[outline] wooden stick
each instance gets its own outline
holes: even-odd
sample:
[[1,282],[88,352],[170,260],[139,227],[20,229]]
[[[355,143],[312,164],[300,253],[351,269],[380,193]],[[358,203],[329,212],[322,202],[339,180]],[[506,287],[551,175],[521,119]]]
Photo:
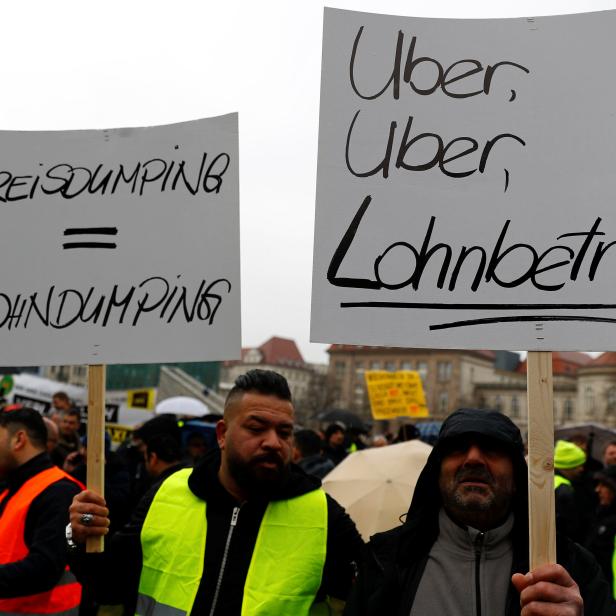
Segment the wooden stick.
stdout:
[[531,570],[543,564],[556,563],[555,512],[554,481],[554,429],[553,404],[552,352],[528,352],[527,363],[528,421],[529,511],[529,560]]
[[[105,422],[105,365],[89,365],[88,370],[88,397],[87,452],[87,488],[104,497],[104,480],[105,458],[104,442]],[[88,537],[86,544],[86,553],[103,552],[105,538],[101,537]]]

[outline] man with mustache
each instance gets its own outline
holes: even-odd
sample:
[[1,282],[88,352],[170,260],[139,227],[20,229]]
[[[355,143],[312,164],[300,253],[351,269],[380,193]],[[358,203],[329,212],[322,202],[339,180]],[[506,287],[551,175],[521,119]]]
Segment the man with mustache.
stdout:
[[[319,480],[307,475],[291,464],[294,410],[288,385],[283,376],[271,371],[252,370],[237,379],[225,402],[224,418],[217,425],[218,450],[210,453],[193,469],[178,470],[142,500],[130,524],[113,536],[104,555],[81,555],[75,564],[80,580],[96,588],[101,602],[112,603],[127,599],[138,586],[137,614],[235,616],[303,616],[332,613],[324,602],[327,596],[331,605],[347,597],[354,571],[353,564],[363,545],[352,521],[340,506],[321,490]],[[105,535],[109,522],[104,499],[86,490],[75,498],[70,510],[73,541],[82,542],[87,536]]]
[[541,566],[529,572],[528,557],[528,474],[520,431],[507,417],[496,411],[460,409],[449,416],[442,426],[438,440],[417,482],[409,512],[403,525],[372,537],[355,587],[347,604],[344,616],[425,616],[430,614],[445,616],[613,616],[616,612],[609,587],[592,555],[565,537],[557,537],[557,564]]

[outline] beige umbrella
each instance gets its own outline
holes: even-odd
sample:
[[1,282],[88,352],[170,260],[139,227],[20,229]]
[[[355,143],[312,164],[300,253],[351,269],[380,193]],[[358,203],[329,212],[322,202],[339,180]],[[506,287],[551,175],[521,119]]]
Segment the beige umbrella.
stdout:
[[413,440],[397,444],[358,451],[349,455],[323,479],[324,490],[342,505],[353,520],[364,540],[368,540],[370,536],[378,532],[388,530],[400,524],[400,516],[407,513],[418,477],[425,464],[432,447],[418,440]]

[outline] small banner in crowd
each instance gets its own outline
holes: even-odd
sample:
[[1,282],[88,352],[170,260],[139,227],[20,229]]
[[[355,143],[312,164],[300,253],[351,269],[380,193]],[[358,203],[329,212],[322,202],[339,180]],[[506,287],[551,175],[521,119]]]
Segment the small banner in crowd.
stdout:
[[365,377],[372,415],[374,419],[390,419],[401,416],[420,417],[429,417],[420,374],[416,371],[403,370],[394,372],[384,371],[365,371]]
[[127,406],[133,409],[154,410],[156,395],[156,389],[152,388],[144,388],[146,389],[130,390],[127,391]]

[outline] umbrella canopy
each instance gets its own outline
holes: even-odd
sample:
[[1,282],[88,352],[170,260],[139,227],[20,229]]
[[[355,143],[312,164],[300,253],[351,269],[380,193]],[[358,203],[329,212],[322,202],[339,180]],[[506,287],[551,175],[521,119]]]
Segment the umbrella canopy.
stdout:
[[341,422],[347,429],[352,428],[366,433],[369,429],[369,426],[364,423],[358,415],[349,411],[340,409],[329,409],[317,415],[317,419],[322,422],[334,423],[335,422]]
[[616,440],[616,431],[595,423],[582,423],[555,429],[555,439],[562,439],[566,440],[577,434],[582,434],[589,440],[590,450],[590,455],[597,460],[603,462],[603,452],[607,444],[611,441]]
[[418,477],[425,464],[432,447],[418,440],[413,440],[389,446],[362,450],[349,455],[323,479],[323,489],[342,505],[353,520],[364,540],[368,540],[370,536],[378,532],[388,530],[400,524],[400,516],[407,513]]
[[209,413],[207,405],[195,398],[184,396],[175,396],[163,400],[156,405],[155,414],[164,414],[171,413],[180,416],[200,417]]

